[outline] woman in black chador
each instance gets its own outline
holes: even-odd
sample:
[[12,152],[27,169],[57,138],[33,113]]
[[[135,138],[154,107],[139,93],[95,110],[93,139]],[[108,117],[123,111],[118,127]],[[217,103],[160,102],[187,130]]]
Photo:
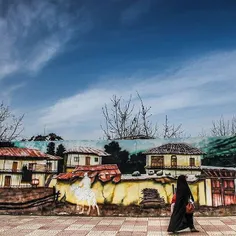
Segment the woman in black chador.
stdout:
[[188,228],[190,228],[191,232],[199,232],[199,231],[195,229],[193,222],[193,213],[189,214],[186,214],[186,206],[188,203],[190,198],[194,201],[191,191],[188,185],[186,180],[186,176],[182,175],[181,174],[178,178],[177,183],[176,200],[173,212],[171,216],[170,223],[168,228],[168,232],[174,232],[172,233]]

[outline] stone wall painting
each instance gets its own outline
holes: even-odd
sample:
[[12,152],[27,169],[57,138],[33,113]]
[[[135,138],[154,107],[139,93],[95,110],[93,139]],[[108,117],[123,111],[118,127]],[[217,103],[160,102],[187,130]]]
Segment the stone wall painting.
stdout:
[[165,205],[165,201],[163,197],[160,197],[160,195],[157,189],[147,188],[146,188],[142,190],[143,198],[142,196],[142,201],[140,202],[140,206],[147,208],[159,208]]

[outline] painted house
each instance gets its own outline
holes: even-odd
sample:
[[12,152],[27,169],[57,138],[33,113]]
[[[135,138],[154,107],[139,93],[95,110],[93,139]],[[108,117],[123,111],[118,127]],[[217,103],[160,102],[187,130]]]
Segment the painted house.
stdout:
[[143,153],[146,155],[146,173],[150,175],[155,174],[173,176],[177,176],[181,174],[201,175],[201,158],[204,153],[200,149],[193,147],[188,144],[184,143],[168,143],[161,146],[153,148]]
[[217,207],[218,206],[224,206],[234,204],[236,204],[236,168],[213,167],[206,166],[205,165],[202,169],[202,174],[204,182],[204,190],[201,191],[206,193],[205,194],[206,200],[206,205],[211,206]]
[[91,166],[102,165],[102,158],[111,155],[101,150],[96,148],[86,147],[80,147],[76,148],[70,149],[65,152],[64,151],[66,162],[66,172],[71,172],[78,166]]
[[[10,147],[0,147],[0,187],[27,187],[31,186],[34,182],[37,186],[41,187],[45,186],[46,180],[48,177],[53,175],[57,173],[58,162],[62,158],[55,156],[49,155],[35,149],[24,148]],[[26,179],[25,176],[27,175],[29,176]]]

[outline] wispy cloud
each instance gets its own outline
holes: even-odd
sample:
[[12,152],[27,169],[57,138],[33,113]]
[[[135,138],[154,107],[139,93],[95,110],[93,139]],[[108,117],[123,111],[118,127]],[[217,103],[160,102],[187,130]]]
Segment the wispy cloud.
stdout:
[[[233,111],[226,108],[234,104],[236,97],[235,91],[236,83],[235,78],[236,68],[234,67],[236,60],[236,51],[226,53],[225,52],[214,54],[189,62],[184,63],[178,71],[170,75],[161,74],[151,78],[120,78],[116,83],[112,80],[112,86],[108,81],[108,85],[102,84],[69,97],[61,99],[55,103],[37,113],[38,121],[36,117],[29,116],[38,126],[42,127],[45,125],[52,131],[57,131],[63,134],[68,135],[67,138],[97,138],[102,136],[100,125],[103,120],[101,109],[105,102],[110,106],[110,98],[114,94],[128,99],[130,94],[135,94],[136,90],[140,93],[145,104],[152,107],[153,121],[162,120],[158,123],[161,125],[165,114],[170,114],[171,121],[183,123],[193,135],[200,132],[201,128],[211,124],[208,120],[213,119],[222,114],[230,115]],[[133,98],[134,103],[138,106],[138,99]],[[31,129],[29,132],[36,132]],[[36,130],[37,126],[32,129]]]
[[130,6],[125,9],[121,14],[121,22],[124,24],[130,24],[134,23],[137,19],[148,12],[151,6],[151,1],[149,0],[144,1],[142,0],[137,0],[139,1],[135,1],[135,3],[130,5]]
[[[6,88],[2,90],[0,90],[0,98],[1,98],[0,102],[4,101],[5,106],[6,105],[9,105],[11,103],[12,95],[19,89],[24,87],[25,85],[25,83],[23,82],[9,86]],[[0,85],[1,87],[1,83]]]
[[24,71],[32,73],[36,73],[62,50],[64,46],[73,35],[74,30],[81,30],[81,27],[89,28],[91,25],[88,17],[84,17],[85,13],[82,9],[74,10],[70,5],[69,1],[48,1],[44,0],[36,1],[30,1],[18,0],[11,4],[7,1],[0,1],[1,10],[2,14],[0,16],[0,52],[0,80],[14,73]]

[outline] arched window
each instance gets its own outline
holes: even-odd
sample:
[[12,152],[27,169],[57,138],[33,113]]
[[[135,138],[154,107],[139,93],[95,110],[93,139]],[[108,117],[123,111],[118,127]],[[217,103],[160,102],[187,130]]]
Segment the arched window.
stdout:
[[176,168],[177,166],[177,157],[174,155],[172,155],[171,158],[171,166],[172,168]]

